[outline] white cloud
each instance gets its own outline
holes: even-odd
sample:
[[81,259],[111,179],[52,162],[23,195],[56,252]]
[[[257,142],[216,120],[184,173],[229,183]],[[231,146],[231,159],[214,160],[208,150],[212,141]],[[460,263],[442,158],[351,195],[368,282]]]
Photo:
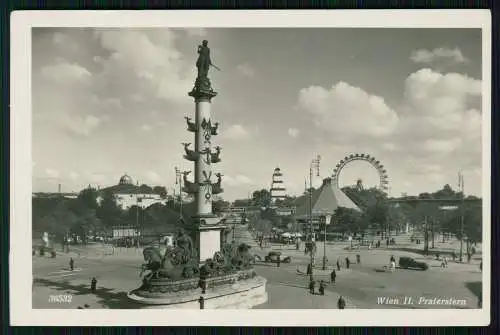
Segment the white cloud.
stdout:
[[102,123],[104,119],[103,118],[99,118],[93,115],[80,116],[77,115],[73,116],[66,116],[66,119],[64,121],[68,129],[75,134],[83,136],[90,136]]
[[255,70],[251,65],[244,63],[245,64],[240,64],[237,66],[237,70],[244,76],[253,78],[254,76],[255,78]]
[[156,183],[160,181],[161,179],[159,175],[156,172],[148,170],[144,174],[147,180],[150,182]]
[[86,68],[76,63],[70,63],[61,59],[55,64],[43,66],[40,70],[41,75],[48,80],[58,84],[67,85],[67,84],[80,83],[89,84],[91,79],[92,75]]
[[143,99],[152,98],[159,98],[170,102],[181,103],[187,103],[186,94],[192,87],[194,81],[191,75],[194,67],[190,64],[185,64],[181,54],[175,45],[177,35],[170,29],[97,29],[95,35],[102,47],[109,52],[110,56],[101,60],[102,70],[98,75],[100,85],[107,88],[111,85],[116,92],[123,95],[136,96],[142,95]]
[[299,130],[295,128],[289,128],[288,131],[288,135],[295,138],[296,137],[298,137],[300,133],[300,130]]
[[107,178],[107,176],[103,174],[95,173],[93,173],[88,176],[88,180],[92,183],[102,184],[102,183],[106,182]]
[[424,150],[431,152],[451,153],[457,150],[461,145],[463,141],[459,138],[454,138],[452,139],[429,139],[424,142],[423,145]]
[[59,178],[60,174],[60,172],[59,171],[52,168],[47,167],[46,169],[45,167],[45,174],[50,178]]
[[253,181],[248,177],[244,175],[237,175],[234,177],[224,175],[222,181],[223,186],[225,184],[232,187],[242,186],[249,185],[253,185]]
[[241,140],[249,138],[250,135],[248,131],[244,126],[237,124],[233,124],[235,125],[232,125],[226,129],[221,133],[221,138],[229,139],[234,140]]
[[455,64],[464,63],[468,61],[467,59],[458,48],[451,49],[449,48],[436,48],[432,50],[420,49],[416,50],[411,54],[410,58],[413,62],[418,63],[433,63],[437,61],[448,61]]
[[145,132],[149,132],[153,129],[152,128],[151,126],[147,124],[143,124],[141,127],[141,130]]
[[[387,166],[390,175],[395,172],[398,179],[405,178],[405,173],[422,176],[422,181],[413,182],[413,189],[428,182],[437,184],[452,181],[451,171],[455,174],[458,169],[475,169],[481,166],[481,149],[482,117],[480,109],[481,81],[459,73],[442,73],[429,69],[421,69],[409,75],[404,82],[404,98],[397,111],[383,102],[382,98],[371,95],[360,88],[356,88],[344,83],[335,84],[330,90],[320,87],[310,87],[300,91],[298,106],[313,116],[313,120],[318,128],[325,131],[317,136],[328,136],[328,140],[341,144],[344,152],[346,145],[351,145],[353,151],[359,151],[361,147],[363,151],[375,155]],[[399,171],[394,171],[391,167],[396,161]],[[400,185],[407,187],[401,181]]]
[[317,86],[312,86],[300,90],[298,100],[299,107],[312,115],[315,123],[318,127],[334,134],[340,139],[345,141],[367,136],[376,138],[390,136],[398,125],[398,116],[396,112],[385,103],[384,99],[378,96],[370,94],[360,88],[352,86],[344,82],[340,82],[328,89]]
[[79,174],[75,172],[70,172],[69,177],[71,178],[69,179],[76,180],[79,178]]

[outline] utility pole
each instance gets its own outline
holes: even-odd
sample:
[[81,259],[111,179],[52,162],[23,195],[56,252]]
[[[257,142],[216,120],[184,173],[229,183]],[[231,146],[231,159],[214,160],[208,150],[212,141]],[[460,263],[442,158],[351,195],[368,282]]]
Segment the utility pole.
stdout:
[[312,197],[312,189],[313,191],[312,185],[313,169],[316,169],[317,173],[317,176],[319,176],[319,171],[320,161],[321,157],[318,155],[315,160],[314,158],[310,165],[310,178],[309,183],[310,181],[309,194],[309,213],[310,235],[310,266],[311,270],[310,275],[310,281],[313,281],[313,264],[314,260],[313,249],[313,221],[312,202],[313,204]]
[[459,258],[460,262],[463,262],[463,250],[464,220],[464,185],[463,172],[461,169],[459,172],[459,187],[461,194],[461,208],[460,229],[460,253]]
[[183,203],[182,198],[182,173],[178,167],[175,167],[176,181],[176,185],[179,185],[179,199],[180,213],[179,213],[181,221],[183,218],[183,214],[182,207]]

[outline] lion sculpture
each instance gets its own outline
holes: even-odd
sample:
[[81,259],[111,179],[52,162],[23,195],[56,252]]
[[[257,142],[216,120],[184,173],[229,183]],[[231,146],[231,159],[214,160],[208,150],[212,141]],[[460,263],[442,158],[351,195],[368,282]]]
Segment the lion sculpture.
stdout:
[[161,254],[158,248],[152,247],[148,247],[144,249],[143,253],[146,263],[142,265],[141,278],[145,271],[149,270],[149,273],[142,278],[146,282],[153,278],[163,278],[173,280],[187,279],[193,277],[199,273],[199,266],[197,254],[192,239],[181,230],[174,239],[174,247],[167,247],[163,256]]

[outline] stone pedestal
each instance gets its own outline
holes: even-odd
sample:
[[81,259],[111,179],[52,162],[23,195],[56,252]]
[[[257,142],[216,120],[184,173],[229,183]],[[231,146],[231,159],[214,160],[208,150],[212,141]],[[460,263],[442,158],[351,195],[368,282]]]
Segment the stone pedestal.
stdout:
[[204,302],[204,309],[247,309],[267,302],[268,296],[266,289],[266,279],[257,275],[255,278],[244,280],[207,290],[204,295],[199,288],[174,292],[166,292],[162,294],[150,294],[136,290],[129,292],[128,296],[134,306],[130,306],[139,309],[200,309],[199,299],[203,296]]
[[225,225],[221,224],[221,218],[209,213],[208,215],[201,215],[193,217],[192,220],[196,227],[196,245],[199,251],[199,259],[202,264],[209,258],[213,257],[215,253],[221,250],[222,242],[222,235]]

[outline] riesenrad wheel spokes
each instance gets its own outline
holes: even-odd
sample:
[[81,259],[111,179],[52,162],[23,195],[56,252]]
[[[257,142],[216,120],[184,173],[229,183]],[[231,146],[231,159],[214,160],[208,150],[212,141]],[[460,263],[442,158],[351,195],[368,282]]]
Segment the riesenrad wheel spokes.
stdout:
[[362,154],[357,153],[353,154],[347,155],[337,163],[334,169],[332,178],[336,186],[339,187],[339,178],[340,174],[345,167],[349,164],[355,161],[363,161],[367,162],[378,171],[379,177],[379,183],[378,187],[382,192],[387,193],[389,186],[388,176],[387,171],[383,164],[378,160],[374,157],[368,154]]

